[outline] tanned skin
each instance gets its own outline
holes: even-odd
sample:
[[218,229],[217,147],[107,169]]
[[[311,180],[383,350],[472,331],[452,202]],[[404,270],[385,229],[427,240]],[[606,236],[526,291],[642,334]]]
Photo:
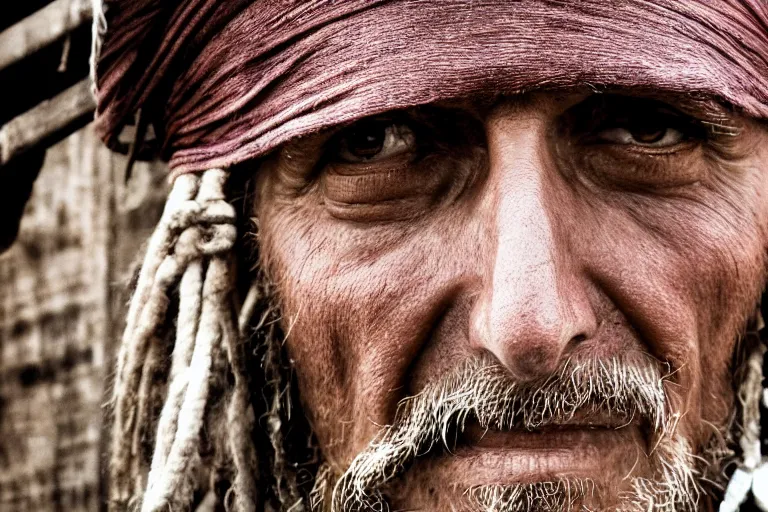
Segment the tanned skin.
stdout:
[[[289,143],[259,168],[256,207],[263,258],[280,295],[287,348],[298,378],[303,405],[324,456],[340,473],[394,415],[398,403],[476,354],[491,354],[521,382],[546,376],[568,357],[608,358],[629,352],[644,352],[668,366],[669,409],[679,415],[678,429],[698,454],[715,431],[726,431],[735,406],[731,365],[738,338],[755,311],[764,282],[768,232],[768,128],[709,101],[656,94],[593,94],[577,91],[467,101],[391,113]],[[451,510],[464,489],[477,484],[527,482],[575,474],[618,489],[626,478],[647,472],[648,439],[634,425],[619,429],[579,429],[538,433],[500,432],[468,434],[453,454],[421,458],[392,491],[396,509]]]

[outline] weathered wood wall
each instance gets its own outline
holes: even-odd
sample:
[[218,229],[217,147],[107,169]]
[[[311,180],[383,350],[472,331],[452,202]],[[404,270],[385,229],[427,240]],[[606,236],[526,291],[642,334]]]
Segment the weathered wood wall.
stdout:
[[48,150],[45,163],[26,208],[17,242],[0,257],[0,512],[29,511],[95,511],[101,508],[100,490],[102,407],[105,401],[104,385],[110,373],[112,348],[118,340],[125,297],[122,288],[128,270],[160,214],[165,193],[165,170],[161,164],[136,164],[129,185],[124,184],[125,159],[106,150],[88,127]]

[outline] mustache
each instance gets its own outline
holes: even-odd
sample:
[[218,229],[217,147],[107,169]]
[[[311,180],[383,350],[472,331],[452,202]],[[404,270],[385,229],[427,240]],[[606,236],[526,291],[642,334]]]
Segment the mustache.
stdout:
[[332,511],[377,509],[386,503],[382,491],[383,486],[405,471],[416,457],[427,454],[440,444],[450,450],[451,433],[463,431],[468,421],[476,421],[483,428],[503,430],[519,429],[534,430],[550,425],[583,424],[589,420],[611,418],[625,424],[640,420],[653,431],[660,433],[666,423],[664,381],[671,373],[662,371],[662,364],[645,354],[628,354],[605,360],[593,359],[566,359],[552,375],[535,381],[521,382],[514,380],[506,369],[489,356],[471,359],[449,374],[430,384],[418,394],[400,402],[392,425],[386,427],[353,462],[333,487]]

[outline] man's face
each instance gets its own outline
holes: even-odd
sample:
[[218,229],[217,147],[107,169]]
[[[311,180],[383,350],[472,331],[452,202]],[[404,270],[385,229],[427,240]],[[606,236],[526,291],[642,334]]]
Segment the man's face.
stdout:
[[[423,442],[379,489],[397,509],[460,510],[476,495],[486,509],[514,510],[514,489],[541,493],[540,481],[591,487],[580,504],[611,509],[641,481],[658,481],[674,456],[702,455],[717,433],[727,431],[734,408],[732,364],[738,336],[755,310],[764,279],[768,220],[768,134],[765,127],[705,101],[659,95],[632,96],[573,92],[435,105],[404,112],[393,112],[290,143],[274,154],[260,169],[256,205],[262,256],[279,294],[288,353],[297,374],[302,401],[326,460],[339,476],[396,415],[399,403],[406,397],[425,396],[424,407],[442,410],[441,436]],[[514,396],[517,388],[527,398],[520,403],[494,402],[479,413],[476,404],[498,393]],[[660,391],[662,416],[639,396],[656,385]],[[473,401],[434,390],[471,388]],[[429,430],[429,414],[409,426]],[[514,411],[515,418],[502,419],[499,407]],[[668,459],[658,454],[664,441]],[[603,390],[596,381],[612,383]]]

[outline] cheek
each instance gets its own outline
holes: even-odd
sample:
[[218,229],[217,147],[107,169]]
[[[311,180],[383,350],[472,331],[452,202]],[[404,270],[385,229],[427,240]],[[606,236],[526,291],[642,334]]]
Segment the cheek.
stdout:
[[262,208],[259,214],[259,240],[263,266],[276,287],[281,314],[281,327],[286,334],[285,343],[291,364],[296,371],[301,397],[305,410],[322,444],[329,444],[330,440],[342,436],[343,432],[325,430],[325,426],[335,423],[341,425],[351,420],[351,409],[345,410],[345,417],[338,417],[339,405],[347,401],[350,381],[348,367],[353,366],[357,355],[333,342],[338,336],[341,312],[356,306],[348,293],[329,277],[335,262],[326,256],[326,250],[332,241],[306,219],[312,217],[279,208]]
[[679,251],[686,263],[684,267],[692,284],[691,293],[699,304],[697,311],[701,373],[701,400],[702,416],[717,424],[726,424],[734,406],[732,366],[737,343],[749,321],[754,318],[766,280],[766,221],[765,202],[758,188],[733,187],[717,196],[717,201],[690,208],[686,214],[678,217],[681,230]]
[[345,459],[363,447],[378,430],[378,426],[391,420],[397,403],[404,395],[409,366],[422,344],[429,336],[429,328],[437,317],[459,271],[448,245],[455,240],[426,222],[419,226],[396,225],[363,229],[296,210],[264,208],[260,215],[260,243],[268,261],[268,270],[277,285],[283,317],[282,324],[287,333],[286,345],[298,378],[302,400],[326,454],[331,459]]
[[681,425],[694,431],[702,418],[723,426],[733,406],[731,364],[736,341],[749,316],[753,313],[765,280],[765,225],[758,213],[762,204],[743,190],[725,190],[721,188],[696,191],[695,196],[660,199],[637,197],[623,203],[621,209],[614,209],[613,218],[604,218],[603,236],[612,240],[610,262],[604,266],[601,274],[612,297],[628,315],[656,357],[669,362],[676,373],[672,379],[680,385],[669,388],[679,399],[674,408],[686,413]]

